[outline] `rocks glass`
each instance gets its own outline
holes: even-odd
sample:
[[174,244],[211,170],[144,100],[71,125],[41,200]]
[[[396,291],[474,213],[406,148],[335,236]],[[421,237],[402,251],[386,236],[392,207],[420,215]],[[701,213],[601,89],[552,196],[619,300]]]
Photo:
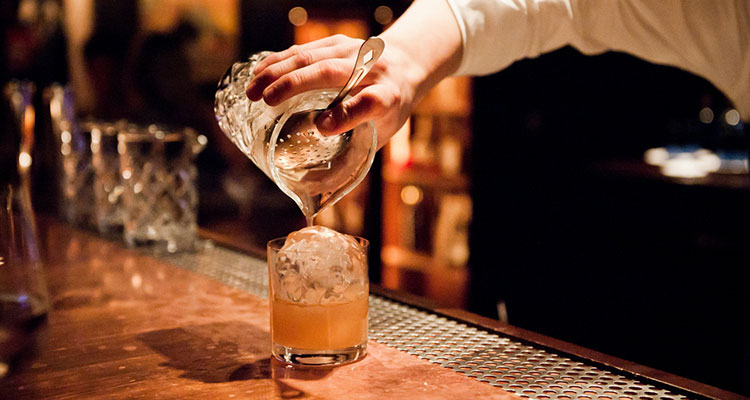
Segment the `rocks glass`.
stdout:
[[274,239],[268,243],[269,293],[271,316],[272,354],[281,361],[294,365],[311,365],[315,366],[336,365],[352,362],[364,357],[367,347],[369,291],[367,268],[367,254],[369,243],[366,239],[347,236],[351,243],[344,246],[326,244],[318,246],[308,241],[301,241],[292,245],[284,245],[286,238]]
[[120,173],[123,185],[122,200],[124,239],[129,246],[150,245],[159,250],[165,250],[171,253],[187,250],[193,250],[197,236],[197,212],[198,194],[196,186],[197,169],[193,162],[195,157],[205,146],[205,137],[197,134],[192,129],[170,130],[151,125],[146,130],[133,126],[122,129],[118,134],[118,141],[120,160]]
[[122,193],[124,189],[119,168],[120,159],[118,151],[118,131],[115,123],[96,121],[89,121],[84,123],[84,130],[90,133],[91,144],[92,162],[94,173],[93,189],[94,205],[94,222],[98,231],[103,234],[108,235],[121,234],[123,225]]
[[60,213],[65,220],[77,226],[90,227],[96,225],[94,212],[95,206],[93,187],[95,176],[92,160],[91,143],[91,131],[82,128],[75,114],[74,96],[70,88],[58,85],[54,85],[46,89],[45,97],[49,106],[53,132],[58,150],[60,197]]

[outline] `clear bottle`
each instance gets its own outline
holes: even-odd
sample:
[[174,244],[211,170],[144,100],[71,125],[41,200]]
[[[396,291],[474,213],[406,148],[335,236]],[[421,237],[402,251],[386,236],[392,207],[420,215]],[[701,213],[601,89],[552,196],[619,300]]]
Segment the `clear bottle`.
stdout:
[[34,330],[48,312],[48,296],[43,272],[29,187],[29,173],[31,165],[31,149],[33,134],[33,113],[30,92],[33,88],[26,83],[6,86],[0,111],[0,378],[7,373],[12,362],[31,342]]

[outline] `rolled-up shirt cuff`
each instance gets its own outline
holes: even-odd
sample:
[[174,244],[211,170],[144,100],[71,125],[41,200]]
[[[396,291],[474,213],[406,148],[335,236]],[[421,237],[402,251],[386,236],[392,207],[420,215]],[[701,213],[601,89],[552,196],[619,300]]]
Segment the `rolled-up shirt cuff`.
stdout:
[[463,18],[460,9],[454,0],[445,0],[449,6],[456,20],[456,22],[460,31],[462,44],[462,59],[458,69],[453,75],[466,75],[466,72],[463,71],[465,64],[465,58],[463,57],[466,53],[467,49],[467,37],[466,26]]

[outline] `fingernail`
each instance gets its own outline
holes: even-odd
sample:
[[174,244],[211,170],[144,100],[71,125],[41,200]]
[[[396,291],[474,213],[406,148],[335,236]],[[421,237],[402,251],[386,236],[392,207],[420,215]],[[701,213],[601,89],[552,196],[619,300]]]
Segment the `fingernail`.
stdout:
[[318,127],[324,131],[333,131],[336,125],[331,111],[326,111],[319,117]]
[[270,105],[275,105],[278,103],[276,97],[278,97],[278,91],[273,88],[266,88],[266,90],[264,91],[262,96],[266,103]]
[[257,76],[261,71],[262,73],[264,63],[262,62],[258,62],[254,67],[252,73]]
[[252,80],[248,85],[246,88],[246,94],[248,97],[252,97],[251,96],[255,97],[255,89],[257,85],[255,84],[255,80]]

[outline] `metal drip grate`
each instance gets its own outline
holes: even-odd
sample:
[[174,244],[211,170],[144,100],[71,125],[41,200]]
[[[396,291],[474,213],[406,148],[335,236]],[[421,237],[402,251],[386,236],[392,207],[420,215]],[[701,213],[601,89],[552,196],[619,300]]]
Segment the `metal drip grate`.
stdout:
[[263,298],[268,297],[268,273],[266,261],[261,259],[219,246],[215,246],[209,243],[200,252],[192,253],[183,253],[155,255],[155,257],[190,271],[201,274],[225,284]]
[[687,399],[686,397],[622,376],[540,349],[514,341],[493,332],[480,329],[377,296],[370,296],[370,339],[400,350],[524,397],[540,399],[655,400]]
[[[653,385],[504,337],[495,332],[481,329],[375,295],[370,295],[369,338],[380,343],[458,372],[526,398],[566,400],[574,399],[593,400],[668,400],[687,399],[687,397]],[[221,247],[208,247],[200,253],[159,256],[165,261],[261,297],[267,297],[267,268],[264,260]]]

